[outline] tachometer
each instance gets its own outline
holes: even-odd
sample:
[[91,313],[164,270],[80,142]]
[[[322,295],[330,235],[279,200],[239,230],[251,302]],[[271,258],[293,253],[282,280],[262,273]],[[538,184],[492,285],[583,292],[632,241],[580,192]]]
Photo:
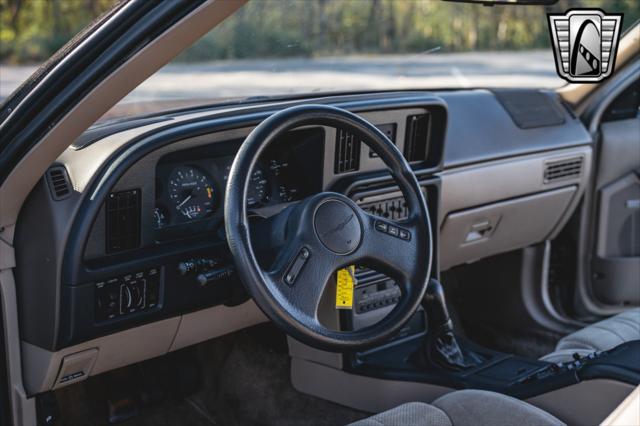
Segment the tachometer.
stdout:
[[170,175],[168,185],[168,191],[169,197],[173,205],[173,209],[180,213],[187,220],[194,220],[206,217],[213,212],[215,203],[214,192],[214,187],[210,177],[198,168],[186,166],[182,166],[174,169]]

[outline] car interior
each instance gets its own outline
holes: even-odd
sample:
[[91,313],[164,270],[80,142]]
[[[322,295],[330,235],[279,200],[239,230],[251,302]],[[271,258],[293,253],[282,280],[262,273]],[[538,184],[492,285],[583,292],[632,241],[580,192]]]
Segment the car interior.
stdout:
[[[178,109],[94,124],[111,106],[186,47],[239,8],[244,1],[195,1],[189,10],[150,3],[137,11],[126,3],[94,23],[96,30],[85,33],[3,106],[0,187],[0,265],[2,340],[2,421],[11,424],[237,425],[252,424],[458,425],[637,424],[640,389],[640,27],[637,23],[620,41],[615,74],[598,84],[568,84],[561,89],[483,88],[313,93]],[[98,42],[101,35],[121,38],[109,41],[114,57],[81,69],[64,57]],[[149,32],[134,40],[126,13],[148,14]],[[36,107],[44,90],[54,90],[42,108]]]

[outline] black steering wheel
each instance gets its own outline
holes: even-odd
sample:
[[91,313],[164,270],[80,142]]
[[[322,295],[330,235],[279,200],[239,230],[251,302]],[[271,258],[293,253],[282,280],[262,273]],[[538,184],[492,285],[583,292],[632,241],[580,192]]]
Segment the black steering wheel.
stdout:
[[[339,351],[369,347],[390,338],[404,325],[419,306],[425,292],[431,268],[432,252],[431,231],[426,203],[419,184],[409,165],[395,145],[376,127],[359,116],[339,108],[321,105],[302,105],[288,108],[272,115],[253,130],[239,149],[229,173],[225,199],[225,222],[227,239],[239,275],[249,293],[268,318],[292,337],[320,349]],[[323,126],[344,129],[358,137],[379,155],[404,195],[409,213],[407,220],[395,223],[368,214],[347,197],[338,193],[324,192],[311,196],[284,210],[271,220],[268,233],[264,238],[281,242],[271,268],[262,268],[252,246],[246,201],[252,169],[265,149],[287,131],[302,126]],[[337,270],[351,265],[366,265],[395,279],[401,290],[401,297],[394,309],[378,323],[355,331],[336,331],[325,326],[319,321],[318,310],[326,285],[336,286],[332,276]],[[323,160],[310,157],[309,161]]]

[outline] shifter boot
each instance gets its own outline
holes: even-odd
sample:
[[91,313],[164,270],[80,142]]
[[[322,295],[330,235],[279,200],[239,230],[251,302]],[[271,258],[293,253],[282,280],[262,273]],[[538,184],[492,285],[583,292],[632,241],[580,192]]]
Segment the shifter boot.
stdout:
[[441,284],[437,280],[433,279],[428,284],[423,303],[427,316],[428,328],[426,338],[423,347],[423,352],[422,357],[429,363],[448,370],[459,371],[472,367],[481,363],[481,359],[469,351],[463,351],[458,342],[453,332],[453,325],[448,312],[446,305],[444,292]]
[[461,371],[478,365],[481,361],[477,356],[468,351],[463,351],[458,342],[453,332],[450,321],[449,323],[442,326],[435,333],[429,332],[427,336],[424,348],[426,360],[433,364],[450,371]]

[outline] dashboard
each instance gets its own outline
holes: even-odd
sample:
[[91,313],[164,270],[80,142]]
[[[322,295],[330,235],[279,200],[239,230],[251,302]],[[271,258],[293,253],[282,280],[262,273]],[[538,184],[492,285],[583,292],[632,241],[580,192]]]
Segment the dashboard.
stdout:
[[[397,146],[412,167],[427,198],[434,239],[434,278],[443,270],[487,256],[521,248],[548,239],[558,232],[576,207],[590,171],[591,139],[584,126],[563,107],[555,94],[535,90],[503,94],[482,89],[445,92],[398,92],[319,97],[289,101],[222,106],[204,110],[180,112],[125,128],[101,129],[99,138],[88,133],[87,142],[70,147],[47,172],[28,200],[16,230],[21,333],[25,359],[47,360],[47,367],[26,381],[31,394],[62,386],[59,375],[64,358],[81,353],[92,359],[87,376],[168,352],[264,320],[247,296],[236,275],[224,232],[224,199],[227,177],[237,149],[255,126],[274,112],[297,103],[325,103],[353,111],[377,126]],[[248,190],[248,211],[256,223],[319,191],[335,191],[350,197],[365,210],[391,220],[401,220],[407,211],[402,196],[379,158],[359,139],[345,130],[316,125],[294,129],[268,147],[254,165]],[[398,289],[390,279],[365,268],[358,268],[358,300],[344,327],[363,327],[383,317],[399,299]],[[531,97],[528,111],[509,109],[509,97]],[[536,218],[525,230],[518,222],[524,211]],[[127,357],[117,355],[124,338],[132,349]],[[153,334],[152,345],[143,345],[137,340]],[[60,195],[56,189],[67,184],[68,194]],[[257,230],[256,240],[270,238]],[[535,117],[540,110],[548,116]]]

